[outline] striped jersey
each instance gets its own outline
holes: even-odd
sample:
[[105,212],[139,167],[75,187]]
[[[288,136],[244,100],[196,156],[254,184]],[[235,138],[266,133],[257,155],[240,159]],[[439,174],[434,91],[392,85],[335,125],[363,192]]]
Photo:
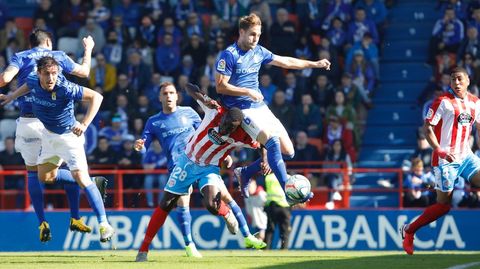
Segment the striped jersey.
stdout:
[[[435,135],[439,143],[441,149],[447,152],[454,154],[457,159],[462,160],[471,152],[469,143],[469,139],[474,123],[480,123],[480,102],[478,98],[470,93],[463,99],[458,97],[450,91],[435,99],[427,113],[426,120],[430,124],[435,126],[434,129]],[[447,161],[438,157],[434,151],[432,158],[432,166],[437,166],[447,163]]]
[[215,109],[211,109],[205,106],[202,102],[197,101],[205,112],[205,116],[198,128],[188,141],[185,152],[189,159],[199,165],[204,166],[211,165],[220,166],[222,161],[226,158],[231,151],[237,147],[242,147],[259,148],[260,144],[252,139],[240,125],[234,132],[227,136],[221,136],[218,132],[222,116],[226,113],[226,109],[222,107]]

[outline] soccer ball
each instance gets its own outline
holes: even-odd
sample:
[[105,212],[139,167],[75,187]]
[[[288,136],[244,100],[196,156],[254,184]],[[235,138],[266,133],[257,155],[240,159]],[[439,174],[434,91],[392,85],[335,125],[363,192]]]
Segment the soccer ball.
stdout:
[[296,174],[289,177],[285,185],[285,192],[286,194],[291,200],[296,201],[301,201],[310,194],[311,190],[311,185],[309,180],[304,176],[299,174]]

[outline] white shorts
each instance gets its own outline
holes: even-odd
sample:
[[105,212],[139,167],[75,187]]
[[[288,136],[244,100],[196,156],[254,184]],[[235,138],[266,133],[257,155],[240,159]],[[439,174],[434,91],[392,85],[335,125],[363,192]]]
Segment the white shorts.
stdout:
[[84,147],[85,139],[84,135],[78,136],[72,133],[73,132],[62,134],[56,134],[44,129],[42,133],[42,146],[39,158],[37,164],[52,163],[60,166],[64,160],[71,171],[78,170],[88,171],[88,166]]
[[271,136],[288,137],[288,133],[282,123],[275,116],[268,107],[267,105],[263,105],[258,107],[253,107],[245,109],[241,109],[244,115],[244,120],[242,123],[242,128],[249,134],[252,139],[256,140],[258,135],[261,130],[266,130],[270,132]]
[[25,165],[30,166],[36,166],[37,162],[40,152],[42,140],[42,134],[44,127],[42,123],[36,118],[27,118],[21,117],[16,120],[17,123],[15,139],[15,147],[16,151],[21,153],[23,160],[24,158]]

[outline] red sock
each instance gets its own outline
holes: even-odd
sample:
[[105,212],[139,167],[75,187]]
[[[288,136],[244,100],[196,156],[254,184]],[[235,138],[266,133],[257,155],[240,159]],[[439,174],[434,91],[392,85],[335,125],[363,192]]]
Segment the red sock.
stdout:
[[149,248],[149,246],[151,242],[157,233],[158,231],[164,223],[169,213],[169,212],[165,211],[159,207],[157,207],[154,211],[148,224],[145,236],[141,246],[139,250],[139,252],[148,252]]
[[221,216],[226,216],[228,213],[230,209],[229,208],[221,199],[220,204],[220,205],[218,209],[218,215]]
[[413,223],[409,224],[408,228],[405,231],[408,233],[412,234],[422,227],[438,219],[444,215],[448,213],[451,207],[449,204],[445,204],[437,203],[435,204],[430,206],[426,208],[422,215],[417,218]]

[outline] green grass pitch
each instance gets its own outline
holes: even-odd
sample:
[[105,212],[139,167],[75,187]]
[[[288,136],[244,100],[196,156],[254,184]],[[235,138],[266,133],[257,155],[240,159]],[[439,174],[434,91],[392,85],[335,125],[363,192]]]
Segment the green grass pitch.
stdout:
[[427,252],[419,251],[412,256],[408,256],[402,252],[396,251],[290,251],[203,251],[204,259],[195,259],[184,257],[184,251],[158,251],[154,250],[149,252],[149,261],[145,263],[134,263],[136,251],[96,251],[74,252],[0,252],[0,268],[80,268],[84,269],[101,268],[164,268],[169,269],[196,268],[200,269],[207,268],[223,269],[238,268],[287,269],[329,268],[370,269],[419,268],[423,269],[434,268],[448,268],[453,266],[469,264],[466,268],[480,268],[480,252],[463,252],[445,251]]

